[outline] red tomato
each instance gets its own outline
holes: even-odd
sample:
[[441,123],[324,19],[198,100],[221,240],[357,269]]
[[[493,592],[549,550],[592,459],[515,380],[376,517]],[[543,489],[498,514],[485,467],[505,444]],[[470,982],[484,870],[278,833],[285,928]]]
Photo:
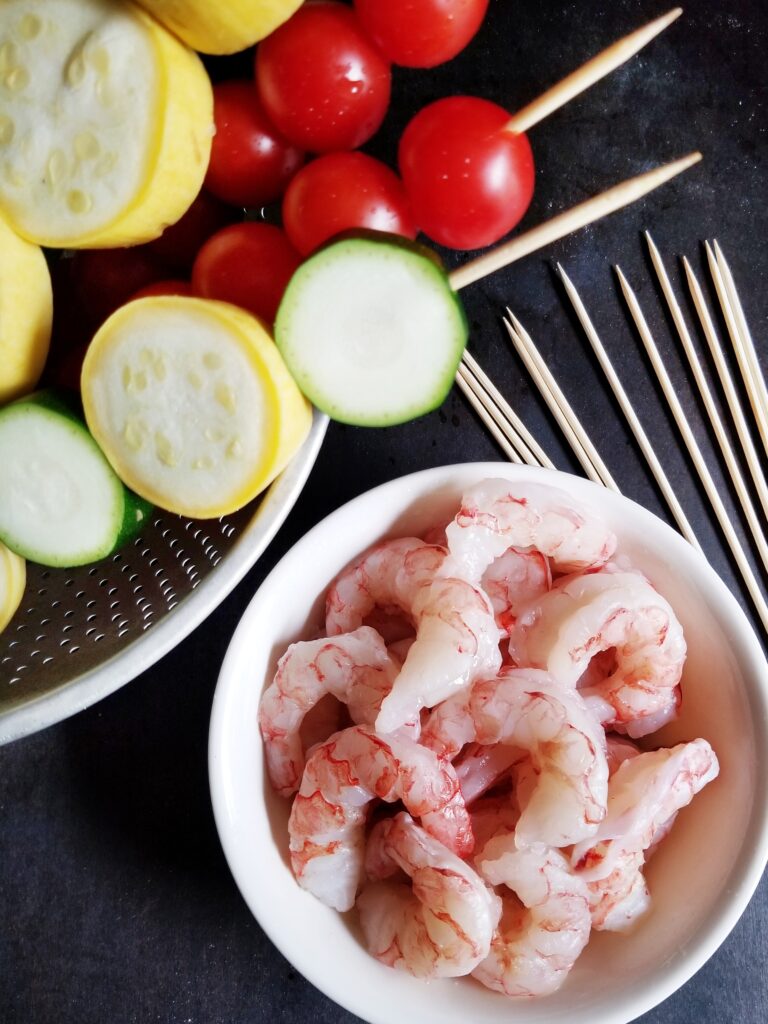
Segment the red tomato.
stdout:
[[264,223],[246,222],[224,228],[205,243],[195,261],[192,273],[193,290],[202,297],[221,300],[237,305],[272,323],[288,282],[302,260],[281,229]]
[[381,125],[389,103],[391,83],[390,65],[365,35],[354,10],[331,0],[320,0],[305,5],[258,46],[256,57],[256,78],[260,96],[268,116],[288,140],[307,150],[319,153],[356,148],[368,140]]
[[145,287],[140,289],[130,297],[130,301],[135,299],[158,296],[184,296],[191,297],[196,294],[190,282],[181,280],[171,279],[165,279],[153,283]]
[[399,162],[401,173],[417,221],[423,231],[436,242],[454,249],[474,249],[492,244],[512,229],[523,216],[533,195],[535,174],[532,151],[526,135],[506,133],[502,130],[510,115],[502,108],[485,100],[468,97],[452,97],[435,102],[421,110],[409,123],[400,141]]
[[354,0],[354,5],[363,27],[385,56],[395,64],[411,67],[431,67],[452,59],[468,44],[479,28],[486,13],[489,0],[384,0]]
[[186,273],[191,267],[198,250],[209,237],[232,220],[232,211],[208,192],[201,191],[187,211],[176,223],[167,227],[160,237],[147,245],[146,249],[163,261],[169,268]]
[[310,163],[298,173],[289,186],[283,201],[283,222],[290,241],[301,254],[307,255],[329,238],[345,230],[363,228],[394,233],[415,239],[417,230],[404,188],[398,177],[382,162],[358,152],[327,154]]
[[290,180],[305,160],[303,152],[286,141],[267,119],[253,81],[230,81],[214,85],[214,118],[216,127],[205,184],[212,193],[224,201],[242,206],[258,206],[279,199]]

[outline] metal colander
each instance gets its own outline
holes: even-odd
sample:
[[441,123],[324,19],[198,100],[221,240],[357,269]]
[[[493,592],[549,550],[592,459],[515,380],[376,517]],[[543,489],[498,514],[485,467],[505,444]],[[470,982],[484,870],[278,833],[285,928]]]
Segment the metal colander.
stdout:
[[288,467],[260,499],[234,514],[217,520],[197,521],[158,511],[134,543],[103,562],[71,570],[49,569],[28,562],[26,592],[17,613],[0,636],[0,743],[7,742],[63,719],[112,692],[151,665],[193,630],[235,586],[265,549],[294,504],[313,465],[327,426],[327,418],[316,413],[310,435]]

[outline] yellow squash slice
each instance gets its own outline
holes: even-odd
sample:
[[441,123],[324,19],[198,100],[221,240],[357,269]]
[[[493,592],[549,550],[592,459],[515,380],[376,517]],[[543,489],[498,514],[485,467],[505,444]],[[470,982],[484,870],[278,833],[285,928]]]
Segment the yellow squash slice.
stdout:
[[20,605],[26,584],[26,565],[25,560],[12,552],[0,542],[0,633],[4,630]]
[[211,85],[200,58],[138,6],[114,0],[3,0],[0,21],[0,209],[18,234],[45,247],[96,248],[137,244],[159,236],[167,225],[178,220],[199,192],[208,163],[213,129]]
[[197,518],[217,517],[238,509],[260,493],[284,467],[308,434],[312,410],[289,374],[267,330],[255,317],[233,306],[209,300],[172,296],[138,299],[115,312],[98,331],[87,351],[80,387],[89,430],[124,483],[145,499],[164,509]]
[[52,317],[52,293],[50,275],[41,248],[18,237],[0,217],[0,405],[31,391],[42,373],[49,347]]
[[138,0],[145,8],[193,49],[209,54],[230,54],[246,48],[264,38],[292,16],[303,0]]

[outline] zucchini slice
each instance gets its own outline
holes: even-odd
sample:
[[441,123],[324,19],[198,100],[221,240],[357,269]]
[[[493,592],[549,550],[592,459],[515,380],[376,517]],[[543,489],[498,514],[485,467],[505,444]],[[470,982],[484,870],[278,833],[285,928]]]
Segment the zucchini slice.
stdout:
[[0,633],[4,630],[20,605],[26,584],[26,562],[0,542]]
[[2,469],[2,488],[0,492],[0,540],[19,556],[48,566],[69,567],[86,564],[108,556],[138,531],[148,515],[149,507],[127,492],[79,417],[54,393],[44,391],[20,400],[0,410],[0,465]]
[[464,309],[437,261],[417,247],[383,236],[381,240],[370,237],[344,238],[325,247],[299,267],[288,286],[276,318],[274,339],[300,389],[313,403],[337,421],[360,426],[387,426],[402,423],[439,407],[451,388],[468,337]]
[[120,478],[137,493],[162,508],[198,519],[220,516],[240,508],[264,489],[286,464],[306,437],[311,421],[311,409],[292,380],[263,324],[250,314],[227,304],[209,300],[172,296],[137,299],[118,310],[100,328],[89,347],[83,366],[81,389],[87,424]]
[[18,237],[0,217],[0,405],[29,392],[34,388],[43,370],[49,347],[52,318],[52,293],[51,280],[46,261],[40,248]]
[[138,0],[141,4],[172,32],[195,50],[208,54],[229,54],[245,49],[264,38],[292,16],[303,0],[202,0]]
[[198,193],[207,167],[213,130],[212,89],[200,58],[136,5],[105,0],[4,0],[0,22],[0,207],[14,229],[23,237],[50,248],[111,247],[149,241],[181,217]]

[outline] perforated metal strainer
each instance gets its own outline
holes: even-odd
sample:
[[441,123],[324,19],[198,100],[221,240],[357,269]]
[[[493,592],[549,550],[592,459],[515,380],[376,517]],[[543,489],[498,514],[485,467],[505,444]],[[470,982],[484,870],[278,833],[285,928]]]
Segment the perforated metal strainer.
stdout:
[[68,717],[119,688],[147,668],[190,633],[232,590],[268,545],[293,506],[316,459],[328,421],[316,412],[310,435],[291,463],[257,503],[221,519],[201,522],[158,511],[136,541],[110,559],[93,565],[67,571],[27,564],[27,584],[22,604],[0,638],[0,743],[5,743]]

